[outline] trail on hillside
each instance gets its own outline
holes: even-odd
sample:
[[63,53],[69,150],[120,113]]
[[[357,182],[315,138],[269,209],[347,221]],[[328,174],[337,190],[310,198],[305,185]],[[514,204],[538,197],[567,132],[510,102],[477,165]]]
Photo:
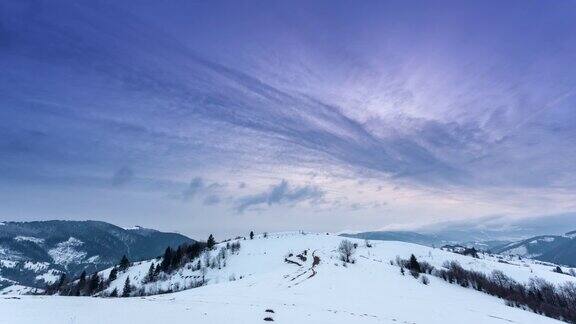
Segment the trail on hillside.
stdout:
[[[313,277],[317,274],[316,267],[321,261],[320,257],[316,255],[317,250],[312,251],[312,261],[311,266],[303,271],[301,268],[305,265],[300,265],[299,264],[300,268],[295,276],[291,277],[289,281],[291,282],[295,281],[305,275],[309,274],[305,279],[296,282],[288,287],[289,288],[300,284]],[[298,263],[287,258],[286,257],[285,262],[293,264],[298,264]],[[300,257],[300,260],[307,260],[307,258],[302,258],[301,254],[297,256]]]

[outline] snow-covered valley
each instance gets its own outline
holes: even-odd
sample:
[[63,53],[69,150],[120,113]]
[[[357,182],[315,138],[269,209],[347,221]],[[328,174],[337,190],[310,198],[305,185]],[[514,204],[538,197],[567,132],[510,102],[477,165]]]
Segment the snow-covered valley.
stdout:
[[[240,240],[242,249],[226,258],[226,267],[201,270],[182,268],[180,276],[173,276],[162,285],[182,285],[183,278],[205,277],[207,284],[201,287],[168,294],[141,297],[119,298],[69,297],[63,296],[3,296],[0,300],[0,311],[10,323],[157,323],[182,322],[205,323],[258,323],[268,318],[281,323],[460,323],[464,321],[471,323],[552,323],[558,321],[518,308],[507,306],[503,300],[475,290],[448,283],[441,279],[429,275],[430,284],[426,285],[409,275],[402,275],[398,266],[393,262],[397,257],[406,258],[413,254],[421,261],[426,261],[436,267],[441,267],[445,261],[457,260],[464,268],[490,273],[497,269],[520,282],[526,282],[533,277],[539,277],[555,284],[571,281],[576,282],[576,278],[553,272],[552,266],[527,260],[503,261],[495,257],[483,256],[478,259],[428,247],[408,243],[371,241],[372,247],[366,247],[364,241],[350,239],[359,245],[353,256],[355,263],[342,266],[337,249],[343,237],[323,234],[277,233],[264,237],[258,236],[253,240]],[[151,261],[138,262],[120,274],[109,289],[120,285],[128,276],[133,284],[141,284]],[[307,250],[305,260],[295,257]]]

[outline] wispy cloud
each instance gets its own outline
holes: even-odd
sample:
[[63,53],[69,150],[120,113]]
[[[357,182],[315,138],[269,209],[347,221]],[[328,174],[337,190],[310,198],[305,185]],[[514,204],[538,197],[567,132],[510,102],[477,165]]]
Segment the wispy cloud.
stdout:
[[201,177],[194,177],[190,182],[187,188],[182,192],[181,196],[184,201],[190,201],[194,200],[198,198],[203,198],[203,204],[208,206],[213,205],[219,204],[222,200],[221,193],[222,195],[221,189],[226,186],[217,182],[209,182]]
[[266,190],[257,194],[241,197],[237,200],[235,208],[237,212],[241,213],[251,207],[262,205],[272,206],[275,205],[288,205],[306,201],[316,201],[320,199],[324,196],[325,192],[315,186],[290,186],[287,180],[283,180],[276,185],[271,186]]
[[[63,184],[82,189],[122,186],[127,190],[156,187],[158,199],[184,200],[174,209],[187,215],[190,207],[221,209],[222,213],[247,212],[266,206],[285,205],[330,198],[343,219],[353,206],[380,215],[383,200],[389,202],[387,215],[411,215],[413,205],[424,218],[441,197],[451,197],[442,207],[464,217],[505,206],[533,213],[536,203],[524,194],[530,188],[549,200],[540,207],[567,205],[576,190],[575,111],[576,66],[572,64],[576,43],[567,31],[575,22],[573,3],[551,6],[542,4],[520,10],[510,2],[463,4],[444,8],[419,4],[407,10],[403,3],[366,2],[358,6],[340,5],[325,7],[319,2],[308,2],[295,11],[292,2],[265,4],[274,10],[256,10],[249,4],[211,2],[190,7],[187,1],[176,1],[172,7],[155,1],[138,6],[95,0],[78,2],[75,6],[9,2],[0,3],[3,38],[10,40],[0,53],[0,182],[25,188],[31,183],[57,189]],[[362,196],[352,194],[365,184],[358,181],[345,187],[338,182],[340,177],[374,181]],[[442,15],[412,16],[418,11],[450,13],[450,22],[437,18]],[[478,208],[463,211],[454,207],[454,202],[473,201]],[[282,12],[282,19],[271,19],[265,12]],[[275,184],[260,193],[252,190],[271,183]],[[404,188],[400,193],[386,189],[398,185]],[[185,186],[190,174],[202,174]],[[216,26],[202,18],[212,16]],[[399,199],[409,208],[398,208]],[[499,189],[517,194],[501,195]],[[490,16],[492,24],[482,24]],[[302,174],[321,175],[303,178]],[[375,216],[373,222],[385,222]]]
[[189,200],[195,198],[198,194],[199,193],[206,188],[206,184],[205,186],[204,181],[201,177],[196,177],[191,180],[191,181],[188,187],[182,192],[182,196],[184,200]]

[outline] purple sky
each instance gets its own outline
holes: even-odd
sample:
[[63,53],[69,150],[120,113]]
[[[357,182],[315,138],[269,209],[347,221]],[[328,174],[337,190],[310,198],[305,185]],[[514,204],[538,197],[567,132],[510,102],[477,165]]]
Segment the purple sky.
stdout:
[[251,229],[272,231],[303,229],[329,231],[417,227],[436,222],[473,220],[484,216],[510,218],[576,213],[576,1],[99,1],[5,1],[0,2],[0,220],[95,219],[126,226],[135,224],[194,235],[239,233]]

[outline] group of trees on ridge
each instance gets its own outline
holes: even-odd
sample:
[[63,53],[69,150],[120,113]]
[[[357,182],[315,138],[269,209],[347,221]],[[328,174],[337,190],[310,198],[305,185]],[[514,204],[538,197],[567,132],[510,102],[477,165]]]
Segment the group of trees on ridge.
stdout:
[[[205,242],[195,242],[191,244],[183,244],[174,249],[170,246],[166,248],[160,262],[151,262],[148,272],[141,282],[144,284],[154,282],[167,276],[186,265],[190,270],[203,270],[207,268],[220,268],[226,265],[226,259],[227,251],[234,253],[240,250],[241,245],[239,239],[247,239],[238,236],[234,242],[229,241],[212,257],[211,252],[217,243],[212,233]],[[70,280],[64,272],[56,282],[46,287],[45,294],[56,294],[70,296],[88,296],[99,295],[103,296],[103,292],[108,288],[113,281],[117,280],[119,274],[129,269],[132,264],[125,254],[116,266],[111,269],[107,278],[98,272],[88,275],[84,270],[77,279]],[[116,288],[107,294],[110,297],[125,297],[133,295],[136,287],[129,281],[131,277],[127,276],[121,292]],[[198,285],[204,284],[205,271],[202,271],[202,280]],[[251,230],[250,239],[254,239],[254,234]]]

